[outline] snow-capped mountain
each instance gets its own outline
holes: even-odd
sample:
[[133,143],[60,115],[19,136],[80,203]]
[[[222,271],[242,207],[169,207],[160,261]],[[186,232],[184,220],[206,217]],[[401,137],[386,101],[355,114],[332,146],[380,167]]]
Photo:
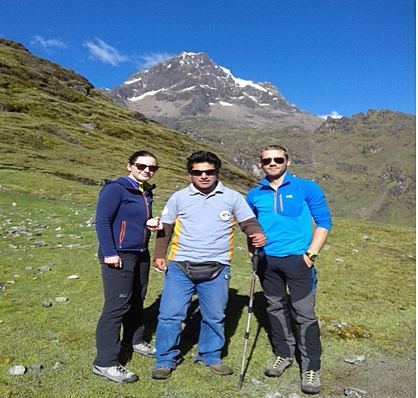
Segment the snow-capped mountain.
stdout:
[[229,70],[217,65],[204,53],[188,53],[184,52],[157,64],[148,70],[137,72],[128,78],[122,85],[103,92],[117,102],[150,118],[177,130],[190,130],[198,121],[199,126],[206,125],[231,128],[279,129],[290,125],[307,131],[312,131],[321,125],[323,120],[288,103],[275,86],[266,82],[258,83],[234,77]]

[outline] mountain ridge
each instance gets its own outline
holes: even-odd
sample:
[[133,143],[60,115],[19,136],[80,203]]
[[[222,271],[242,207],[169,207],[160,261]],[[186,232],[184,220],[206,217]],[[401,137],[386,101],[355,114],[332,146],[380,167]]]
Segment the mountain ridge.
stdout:
[[208,120],[225,128],[240,128],[269,129],[293,125],[308,131],[312,131],[321,125],[324,120],[288,103],[275,86],[267,82],[256,83],[234,77],[229,70],[216,64],[204,53],[182,53],[157,64],[148,70],[136,72],[120,85],[109,90],[102,90],[103,93],[129,109],[138,111],[153,119],[179,131],[188,130],[193,122]]
[[202,120],[194,125],[196,132],[177,132],[149,119],[140,113],[121,106],[99,92],[88,80],[72,71],[33,55],[18,43],[0,38],[0,119],[2,126],[0,133],[0,171],[1,189],[65,201],[94,202],[103,179],[116,177],[124,172],[123,163],[134,148],[147,148],[158,157],[161,168],[154,178],[160,197],[165,198],[189,181],[184,168],[185,159],[193,150],[204,149],[216,152],[222,159],[221,181],[243,194],[256,185],[262,174],[257,166],[259,150],[268,145],[279,144],[288,147],[291,158],[290,172],[300,177],[317,181],[326,194],[333,216],[356,218],[415,227],[416,181],[415,170],[416,116],[388,110],[377,111],[370,109],[366,114],[360,113],[348,118],[335,119],[329,118],[311,133],[295,126],[269,130],[233,127],[208,129]]

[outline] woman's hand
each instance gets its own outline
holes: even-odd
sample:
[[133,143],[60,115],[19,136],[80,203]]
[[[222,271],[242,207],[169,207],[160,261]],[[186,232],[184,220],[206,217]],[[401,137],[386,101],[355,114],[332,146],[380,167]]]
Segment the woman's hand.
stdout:
[[149,219],[146,224],[149,230],[151,231],[155,231],[162,230],[163,228],[163,226],[161,222],[159,217],[154,217],[150,219]]

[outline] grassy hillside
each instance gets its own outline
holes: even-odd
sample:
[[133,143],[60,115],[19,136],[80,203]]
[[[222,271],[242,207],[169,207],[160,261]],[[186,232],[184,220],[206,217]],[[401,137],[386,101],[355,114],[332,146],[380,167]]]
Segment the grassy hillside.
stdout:
[[82,76],[29,53],[21,44],[4,39],[0,39],[0,175],[0,189],[69,201],[94,202],[103,179],[124,175],[127,157],[135,150],[148,149],[156,154],[162,167],[154,178],[159,194],[165,197],[188,182],[184,167],[185,158],[194,150],[207,149],[216,151],[225,163],[221,176],[225,184],[238,190],[244,194],[258,182],[253,173],[259,171],[256,166],[260,149],[273,143],[283,144],[289,148],[292,160],[291,173],[317,181],[325,191],[333,215],[415,227],[416,184],[415,163],[416,116],[389,111],[373,111],[338,120],[328,119],[314,134],[290,127],[279,131],[227,130],[218,125],[213,129],[202,121],[189,127],[196,133],[184,134],[174,131],[148,119],[138,112],[132,112],[114,103],[98,91]]
[[226,152],[248,171],[257,172],[257,163],[260,149],[272,144],[285,145],[289,150],[292,161],[290,168],[292,174],[317,181],[325,191],[333,215],[338,216],[356,218],[400,225],[415,226],[416,202],[416,116],[392,111],[378,111],[370,110],[365,114],[360,113],[349,118],[329,119],[312,134],[293,127],[275,131],[211,129],[202,122],[190,127],[190,131],[198,131],[190,136],[206,140],[221,153]]
[[[399,133],[398,145],[391,153],[398,163],[387,163],[372,155],[391,150],[386,141],[380,152],[375,141],[370,149],[342,144],[343,120],[335,137],[332,131],[316,132],[307,142],[305,133],[291,130],[263,135],[259,132],[244,132],[244,144],[231,136],[223,143],[196,141],[118,106],[94,89],[88,81],[71,71],[34,56],[18,43],[0,39],[0,237],[0,254],[2,261],[0,272],[0,395],[6,397],[208,397],[265,397],[276,392],[281,394],[300,393],[297,367],[293,366],[279,381],[263,377],[263,368],[271,358],[264,300],[258,284],[248,350],[248,367],[243,388],[236,391],[246,322],[250,269],[244,248],[244,235],[237,232],[227,319],[227,342],[224,359],[236,371],[233,377],[220,378],[190,362],[196,348],[199,314],[195,299],[184,325],[182,349],[185,360],[167,382],[153,381],[150,376],[153,360],[135,355],[127,365],[141,376],[133,385],[117,385],[92,375],[90,369],[94,353],[94,329],[102,304],[102,289],[96,253],[97,242],[93,225],[95,204],[102,180],[124,174],[127,157],[135,150],[144,148],[156,153],[162,167],[154,179],[156,186],[155,210],[160,211],[170,193],[189,182],[184,168],[185,157],[195,150],[215,146],[225,164],[221,177],[226,184],[244,193],[257,181],[236,166],[233,159],[255,159],[260,146],[273,142],[288,144],[293,155],[292,171],[321,179],[335,213],[343,209],[350,217],[351,201],[344,196],[358,192],[355,177],[365,184],[372,167],[354,174],[336,154],[348,159],[356,155],[356,165],[372,157],[374,167],[390,164],[382,179],[391,187],[405,165],[410,163],[408,140]],[[319,278],[317,312],[322,322],[324,397],[340,397],[344,387],[357,387],[381,398],[410,397],[415,389],[415,228],[336,217],[331,234],[318,262]],[[153,341],[163,274],[152,272],[146,304],[149,340]],[[28,369],[24,376],[7,376],[7,367],[23,364]],[[347,364],[343,359],[353,354],[366,356],[366,362],[359,366]],[[328,164],[339,168],[339,174],[323,177]],[[374,186],[365,185],[365,195],[375,193]],[[403,221],[406,213],[400,205],[398,219]],[[412,174],[406,174],[406,186],[412,186]],[[362,123],[380,117],[371,113]],[[63,296],[69,298],[64,304],[54,300]],[[52,302],[51,308],[42,307],[42,302]],[[43,370],[31,368],[41,363]],[[333,194],[335,188],[342,190],[339,195]],[[79,279],[67,279],[76,274]],[[387,217],[382,222],[393,221]]]
[[[279,396],[285,397],[292,392],[301,396],[298,369],[296,363],[279,379],[266,378],[262,372],[272,356],[267,334],[269,329],[265,310],[266,304],[257,281],[247,352],[247,368],[242,390],[236,390],[243,348],[251,270],[245,250],[245,237],[241,232],[236,234],[229,302],[226,313],[226,345],[222,359],[234,369],[234,376],[218,377],[204,367],[193,364],[192,358],[196,351],[200,317],[197,299],[193,297],[189,315],[184,323],[181,347],[184,360],[168,381],[154,381],[150,376],[154,360],[134,354],[126,366],[139,374],[139,382],[128,385],[118,385],[91,374],[91,364],[95,355],[94,331],[103,301],[100,271],[96,255],[97,242],[93,226],[94,206],[58,202],[0,191],[0,254],[2,261],[0,272],[0,396],[11,398],[89,397],[196,398],[228,397],[233,398]],[[320,397],[343,397],[343,388],[352,387],[367,391],[371,397],[388,398],[415,397],[415,229],[355,220],[336,218],[326,246],[317,262],[319,282],[317,292],[317,313],[320,319],[323,348],[321,379],[324,387]],[[146,301],[147,339],[152,342],[154,338],[163,274],[152,271]],[[6,370],[13,365],[24,365],[27,370],[23,376],[8,376]],[[344,359],[353,355],[365,355],[366,361],[359,365],[347,364]],[[154,205],[160,211],[165,201],[158,197]],[[67,302],[57,302],[56,297],[67,297]],[[51,302],[51,308],[42,307],[43,302]],[[34,369],[32,365],[42,365],[43,369]],[[67,279],[74,274],[79,279]]]
[[[161,166],[154,179],[161,195],[169,195],[179,186],[183,186],[189,181],[185,172],[185,158],[196,149],[212,149],[204,144],[147,119],[141,114],[131,112],[115,104],[99,92],[85,79],[72,71],[32,55],[18,43],[0,39],[0,141],[0,182],[2,189],[62,200],[84,202],[95,202],[99,187],[104,178],[112,178],[126,174],[125,165],[130,154],[139,149],[148,149],[156,155]],[[226,156],[221,156],[224,163],[221,177],[226,184],[234,187],[244,193],[255,183],[255,179],[240,169]]]

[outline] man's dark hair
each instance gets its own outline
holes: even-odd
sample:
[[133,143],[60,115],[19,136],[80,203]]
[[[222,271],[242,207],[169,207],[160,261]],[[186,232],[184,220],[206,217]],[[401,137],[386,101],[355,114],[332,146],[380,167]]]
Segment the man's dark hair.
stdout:
[[216,170],[218,171],[221,167],[221,161],[218,157],[218,156],[211,152],[205,151],[199,151],[192,153],[187,159],[187,169],[188,173],[193,168],[193,164],[198,163],[204,163],[206,162],[210,164],[213,164]]
[[138,157],[150,157],[154,158],[157,162],[158,163],[156,156],[151,153],[151,152],[143,150],[139,150],[141,151],[137,151],[131,155],[128,159],[129,164],[131,164],[132,165]]

